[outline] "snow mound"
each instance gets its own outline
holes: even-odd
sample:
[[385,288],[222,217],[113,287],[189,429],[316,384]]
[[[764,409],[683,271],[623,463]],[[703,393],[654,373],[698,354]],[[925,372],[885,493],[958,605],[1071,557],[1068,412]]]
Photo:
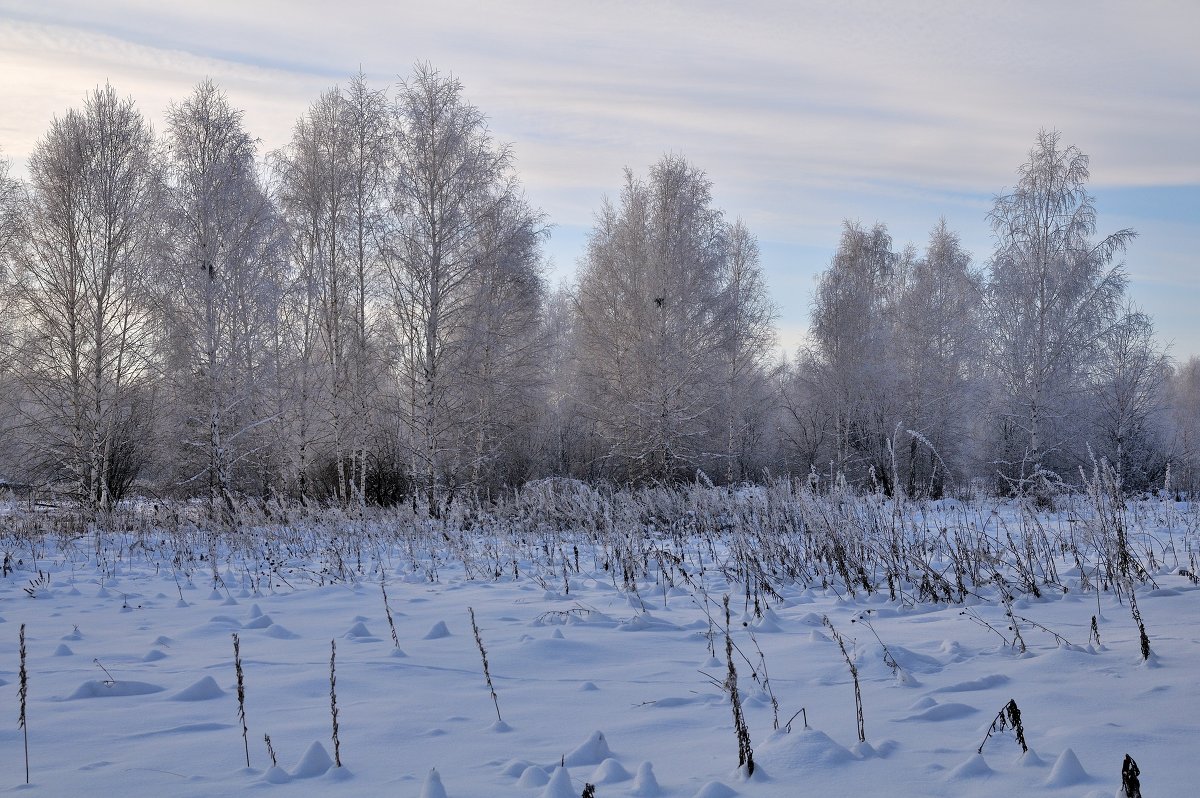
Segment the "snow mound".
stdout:
[[[930,674],[937,673],[943,670],[942,662],[933,657],[913,651],[903,646],[894,644],[887,647],[892,659],[905,671],[910,674]],[[883,647],[874,646],[867,648],[865,653],[859,659],[859,667],[869,664],[877,663],[882,667],[888,667],[885,662]]]
[[143,656],[142,661],[147,663],[154,662],[167,658],[167,654],[158,649],[152,649]]
[[764,614],[764,617],[756,623],[752,625],[753,631],[764,633],[777,633],[783,631],[774,613],[768,611],[770,614]]
[[438,621],[424,636],[422,639],[429,640],[441,639],[452,635],[444,621]]
[[310,778],[322,775],[328,771],[334,764],[320,741],[314,741],[309,747],[296,766],[290,774],[293,778]]
[[206,676],[172,696],[169,700],[178,701],[202,701],[216,699],[226,694],[211,676]]
[[900,721],[925,721],[934,722],[959,719],[978,712],[977,708],[965,704],[953,703],[937,704],[917,713],[898,719]]
[[225,723],[205,722],[207,723],[189,723],[163,729],[163,728],[127,735],[127,739],[154,739],[174,735],[187,735],[222,730],[235,727],[231,724]]
[[277,639],[298,639],[299,636],[283,626],[276,623],[269,626],[265,631],[265,635]]
[[1009,677],[1001,674],[990,674],[976,679],[960,682],[935,689],[931,692],[938,693],[965,692],[985,690],[1004,685],[1010,681]]
[[566,767],[558,766],[540,794],[540,798],[577,798],[569,773]]
[[630,795],[640,798],[655,798],[662,793],[654,774],[652,764],[646,760],[640,764],[632,786],[629,791]]
[[1076,755],[1071,748],[1066,748],[1057,758],[1048,776],[1044,782],[1046,786],[1055,788],[1072,786],[1089,781],[1090,777],[1084,769]]
[[947,774],[947,780],[959,780],[981,778],[991,775],[994,771],[988,766],[982,755],[977,753],[972,755],[966,760],[955,767]]
[[654,617],[647,611],[639,614],[628,620],[617,625],[616,629],[620,631],[645,631],[649,630],[664,631],[680,631],[681,627],[670,622]]
[[56,657],[72,656],[74,653],[72,649],[65,644],[59,644],[52,654]]
[[137,681],[130,681],[104,682],[91,680],[82,683],[66,700],[90,698],[119,697],[145,695],[161,692],[165,689],[161,686],[149,683]]
[[585,741],[565,756],[563,763],[567,766],[575,766],[600,765],[604,760],[612,757],[612,753],[602,732],[596,731]]
[[540,767],[531,765],[524,768],[519,777],[517,784],[520,787],[533,788],[545,786],[551,777]]
[[880,757],[881,755],[869,742],[861,741],[854,744],[850,750],[858,759],[871,759]]
[[432,768],[426,777],[420,793],[420,798],[447,798],[447,794],[441,780],[436,768]]
[[374,641],[380,639],[372,635],[363,621],[358,621],[352,625],[350,629],[343,635],[344,639],[362,642]]
[[245,629],[267,629],[274,623],[270,615],[261,613],[255,616],[242,627]]
[[837,743],[825,733],[814,729],[794,731],[790,733],[783,731],[774,732],[762,745],[759,754],[762,761],[771,763],[773,771],[792,770],[803,771],[811,768],[838,765],[856,760],[854,754],[848,749]]
[[714,780],[707,783],[695,794],[694,798],[730,798],[739,794],[736,791],[719,781]]
[[631,779],[634,776],[615,759],[607,758],[595,769],[587,781],[594,784],[602,784],[615,783]]
[[542,661],[569,663],[604,661],[614,659],[614,648],[593,643],[551,637],[546,639],[530,639],[522,644],[526,655]]
[[264,781],[273,784],[283,784],[289,782],[291,778],[288,773],[278,766],[272,766],[264,774]]
[[1018,764],[1022,767],[1044,767],[1046,763],[1033,749],[1029,749],[1022,753],[1018,760]]
[[532,763],[526,760],[515,759],[511,759],[502,766],[501,774],[512,777],[519,777]]

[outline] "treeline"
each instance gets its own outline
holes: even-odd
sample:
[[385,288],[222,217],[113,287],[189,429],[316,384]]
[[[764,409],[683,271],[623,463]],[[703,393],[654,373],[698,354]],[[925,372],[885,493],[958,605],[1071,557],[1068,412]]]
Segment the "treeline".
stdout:
[[222,91],[207,80],[171,108],[158,135],[132,102],[107,84],[52,122],[28,161],[28,181],[0,177],[0,476],[104,509],[131,492],[201,498],[232,512],[243,495],[317,499],[349,504],[410,502],[435,512],[455,495],[485,496],[548,475],[646,484],[698,479],[730,484],[784,474],[918,496],[971,488],[1048,495],[1100,456],[1116,464],[1128,488],[1197,488],[1200,475],[1200,361],[1176,368],[1156,341],[1151,320],[1127,303],[1121,253],[1132,231],[1098,236],[1085,155],[1041,132],[1012,192],[998,198],[990,215],[997,248],[984,269],[976,266],[943,221],[922,251],[896,248],[883,225],[846,224],[837,253],[817,284],[808,343],[781,362],[755,235],[714,206],[706,174],[681,157],[664,157],[643,176],[627,170],[619,192],[600,207],[574,284],[552,291],[544,281],[542,248],[550,223],[524,196],[509,147],[496,141],[455,78],[422,65],[390,90],[370,86],[361,75],[322,94],[296,123],[287,147],[263,154]]

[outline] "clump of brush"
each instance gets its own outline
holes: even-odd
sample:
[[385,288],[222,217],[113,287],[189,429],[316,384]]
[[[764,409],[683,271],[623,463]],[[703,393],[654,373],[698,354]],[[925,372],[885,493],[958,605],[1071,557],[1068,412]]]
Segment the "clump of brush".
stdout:
[[1014,731],[1016,741],[1021,747],[1023,752],[1028,752],[1021,712],[1015,700],[1011,699],[1001,709],[993,720],[983,740],[978,748],[977,753],[981,754],[986,743],[993,733],[998,733],[1010,728]]

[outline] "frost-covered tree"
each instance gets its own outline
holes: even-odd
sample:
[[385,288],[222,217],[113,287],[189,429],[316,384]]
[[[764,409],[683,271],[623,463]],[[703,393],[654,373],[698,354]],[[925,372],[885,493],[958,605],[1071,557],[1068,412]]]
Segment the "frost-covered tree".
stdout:
[[16,267],[16,259],[24,225],[23,205],[24,201],[24,186],[17,180],[9,178],[9,162],[0,156],[0,478],[8,476],[20,455],[12,447],[15,437],[14,430],[21,401],[21,388],[16,379],[14,364],[15,347],[18,325],[14,312],[11,283]]
[[311,470],[326,469],[328,490],[341,501],[364,501],[378,371],[377,312],[381,262],[380,245],[389,186],[389,165],[395,138],[386,93],[371,88],[360,73],[346,87],[326,90],[296,124],[290,145],[276,157],[280,202],[289,224],[294,275],[292,312],[298,326],[290,332],[294,367],[291,378],[295,403],[292,420],[298,490],[309,494]]
[[585,479],[599,478],[603,453],[594,422],[587,413],[580,388],[579,355],[576,332],[577,319],[573,292],[569,285],[562,285],[549,296],[544,314],[543,331],[546,342],[545,369],[546,384],[541,408],[542,416],[534,442],[535,460],[541,464],[542,475],[557,475]]
[[365,501],[368,475],[372,467],[372,439],[377,427],[376,402],[382,368],[380,334],[378,316],[383,264],[381,248],[391,177],[390,165],[396,142],[396,132],[391,108],[385,91],[371,88],[361,72],[349,81],[344,93],[343,113],[347,131],[345,156],[348,162],[349,196],[347,227],[350,239],[348,250],[352,271],[351,301],[353,321],[347,336],[345,360],[346,403],[343,442],[338,448],[338,494],[361,503]]
[[1169,405],[1171,486],[1177,490],[1194,492],[1200,490],[1200,357],[1193,356],[1176,368],[1170,376],[1167,391]]
[[742,449],[752,437],[753,401],[739,408],[734,404],[751,396],[769,344],[770,307],[765,298],[754,241],[743,225],[729,225],[712,202],[710,181],[704,173],[681,157],[666,156],[651,168],[645,181],[627,170],[618,205],[606,199],[590,236],[575,295],[579,401],[606,445],[609,474],[647,481],[692,477],[701,468],[722,476],[731,464],[736,479]]
[[291,279],[288,294],[286,338],[281,342],[287,384],[280,389],[288,396],[287,422],[293,489],[303,496],[311,495],[313,463],[320,459],[318,447],[332,436],[335,450],[339,448],[342,385],[336,379],[343,367],[343,334],[350,323],[349,307],[352,278],[344,251],[346,242],[343,236],[348,205],[349,181],[347,165],[342,157],[345,142],[341,92],[335,89],[324,92],[295,125],[289,145],[274,157],[280,207],[288,226]]
[[497,203],[483,219],[478,233],[480,246],[472,280],[474,296],[460,364],[464,399],[463,429],[469,434],[465,456],[470,465],[463,475],[472,487],[487,490],[510,481],[521,482],[529,476],[533,467],[528,449],[543,398],[544,359],[548,353],[542,323],[546,291],[540,272],[540,240],[543,234],[543,220],[516,193]]
[[815,298],[809,339],[783,383],[784,431],[796,465],[832,479],[839,473],[854,484],[912,495],[940,495],[948,481],[960,481],[969,476],[980,385],[979,362],[982,277],[974,271],[956,236],[943,221],[931,232],[924,255],[911,246],[896,254],[885,226],[877,224],[870,230],[848,221],[830,267],[820,277]]
[[54,119],[48,132],[38,143],[29,161],[31,181],[27,235],[18,257],[18,301],[23,323],[18,359],[27,395],[23,436],[30,449],[31,465],[42,479],[65,483],[86,506],[99,510],[109,509],[136,477],[147,455],[155,378],[152,354],[155,327],[149,299],[156,270],[160,267],[159,226],[162,192],[162,170],[151,128],[129,99],[122,99],[109,84],[88,95],[83,106]]
[[823,476],[833,477],[834,460],[834,416],[825,400],[823,374],[818,356],[811,346],[802,346],[796,354],[796,359],[782,367],[779,382],[779,411],[778,430],[780,438],[781,461],[787,471],[819,480]]
[[1096,454],[1104,457],[1116,468],[1126,489],[1143,490],[1160,481],[1167,462],[1163,413],[1167,399],[1165,388],[1170,375],[1170,360],[1155,339],[1153,322],[1147,315],[1128,306],[1121,318],[1102,339],[1096,363],[1088,375],[1092,430],[1089,436]]
[[970,257],[943,219],[931,232],[923,257],[905,259],[895,297],[890,360],[897,372],[897,390],[902,401],[898,418],[903,430],[895,442],[897,464],[907,495],[940,495],[947,481],[962,481],[972,464],[975,419],[981,406],[980,355],[983,337],[980,315],[983,296],[982,277],[971,268]]
[[[854,222],[845,222],[839,246],[828,269],[821,275],[814,299],[808,344],[799,356],[799,367],[805,371],[811,399],[818,402],[828,416],[828,446],[822,454],[834,472],[843,474],[853,482],[879,486],[890,492],[893,472],[891,445],[901,423],[897,365],[890,355],[892,344],[891,310],[894,303],[895,275],[901,257],[892,251],[892,241],[885,226],[879,223],[869,230]],[[822,464],[813,464],[820,472]]]
[[1069,472],[1080,453],[1071,449],[1071,420],[1076,400],[1106,336],[1120,320],[1119,311],[1126,281],[1122,262],[1115,260],[1136,233],[1126,228],[1096,240],[1096,214],[1093,199],[1086,191],[1089,158],[1073,146],[1063,146],[1059,132],[1042,130],[1021,169],[1013,192],[997,197],[989,217],[996,244],[987,291],[990,369],[1002,393],[995,413],[999,421],[996,459],[1001,473],[1016,490],[1036,489],[1041,496],[1047,485],[1047,468]]
[[760,262],[757,240],[742,220],[738,219],[727,229],[727,250],[718,279],[723,296],[724,314],[720,321],[724,332],[720,349],[720,375],[724,392],[720,414],[725,420],[724,477],[726,484],[757,477],[767,463],[769,430],[771,425],[776,386],[771,362],[775,341],[774,321],[775,309],[769,298]]
[[282,229],[274,208],[259,180],[255,160],[255,143],[242,127],[242,116],[213,82],[205,80],[181,103],[172,105],[168,112],[167,267],[161,275],[161,305],[165,324],[167,369],[172,406],[172,435],[182,444],[175,464],[181,485],[202,485],[214,507],[234,511],[234,493],[270,484],[270,475],[263,475],[261,455],[271,447],[277,408],[264,401],[275,364],[273,348],[283,287]]
[[11,359],[12,337],[15,333],[14,321],[8,311],[10,280],[13,275],[20,242],[24,226],[24,186],[17,180],[9,177],[10,163],[0,156],[0,375],[4,372]]
[[537,270],[541,217],[524,202],[512,166],[512,150],[493,141],[482,112],[463,98],[461,82],[426,65],[418,65],[413,76],[400,85],[396,104],[398,129],[386,246],[387,290],[393,325],[394,405],[411,478],[430,512],[437,512],[445,490],[483,478],[484,465],[495,457],[494,425],[502,425],[498,403],[528,376],[527,331],[537,330],[543,292]]
[[23,224],[22,210],[23,188],[20,182],[9,177],[10,163],[0,156],[0,286],[8,277],[10,260],[15,257],[19,234]]

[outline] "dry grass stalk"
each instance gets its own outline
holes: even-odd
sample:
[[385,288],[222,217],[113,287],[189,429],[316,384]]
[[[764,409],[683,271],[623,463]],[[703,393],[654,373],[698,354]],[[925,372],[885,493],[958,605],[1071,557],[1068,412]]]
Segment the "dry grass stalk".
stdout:
[[487,655],[478,625],[477,625],[473,608],[468,607],[470,619],[476,643],[481,656],[484,676],[492,698],[499,723],[503,723],[498,705],[498,698],[492,682]]
[[240,654],[240,639],[238,633],[232,633],[233,646],[235,657],[235,666],[237,685],[237,695],[239,707],[239,718],[242,728],[245,755],[246,767],[250,768],[250,763],[248,743],[248,730],[245,709],[245,698],[244,675]]

